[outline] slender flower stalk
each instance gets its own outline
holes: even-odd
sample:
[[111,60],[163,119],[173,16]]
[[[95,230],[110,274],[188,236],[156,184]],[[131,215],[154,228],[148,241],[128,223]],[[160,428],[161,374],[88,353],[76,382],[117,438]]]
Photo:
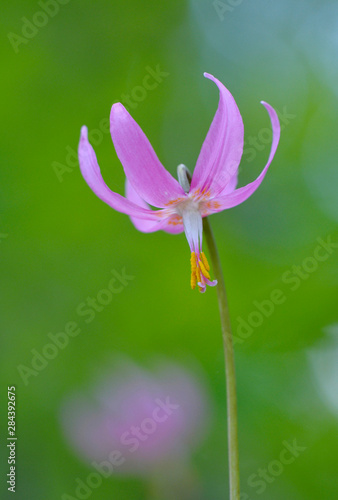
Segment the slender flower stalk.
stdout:
[[218,282],[217,291],[218,301],[221,323],[223,341],[225,364],[225,371],[227,402],[228,440],[229,471],[230,485],[230,500],[240,500],[240,485],[239,462],[238,439],[237,399],[236,388],[235,364],[232,333],[226,291],[220,260],[215,240],[208,218],[204,218],[203,223],[204,234],[206,239],[215,276]]

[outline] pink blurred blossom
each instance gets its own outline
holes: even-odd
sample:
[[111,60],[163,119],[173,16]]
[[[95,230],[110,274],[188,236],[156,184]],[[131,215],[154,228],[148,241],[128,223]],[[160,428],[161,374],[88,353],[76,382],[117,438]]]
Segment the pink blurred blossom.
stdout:
[[119,359],[114,368],[99,376],[89,392],[78,392],[66,398],[61,411],[61,420],[64,433],[71,447],[79,457],[93,465],[96,469],[119,474],[146,475],[170,467],[177,468],[177,463],[187,463],[194,448],[203,441],[209,426],[210,416],[210,404],[207,390],[200,374],[176,364],[164,361],[158,362],[154,370],[149,371],[141,368],[129,360]]

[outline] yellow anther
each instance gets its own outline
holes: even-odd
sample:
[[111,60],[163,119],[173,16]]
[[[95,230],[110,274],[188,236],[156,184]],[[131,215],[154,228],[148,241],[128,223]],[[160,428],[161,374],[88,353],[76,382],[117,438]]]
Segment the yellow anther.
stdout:
[[197,281],[196,279],[196,275],[197,274],[193,273],[191,275],[191,288],[192,290],[195,289]]
[[[195,289],[197,284],[202,282],[204,278],[211,279],[209,273],[210,267],[204,252],[201,252],[199,261],[195,252],[191,252],[191,260],[190,258],[191,266],[191,289]],[[199,290],[202,291],[205,289],[199,286]]]
[[199,264],[200,270],[201,270],[203,274],[206,278],[210,279],[210,275],[206,268],[205,267],[202,261],[200,259]]
[[197,282],[201,282],[201,276],[199,267],[196,267],[196,274]]
[[206,270],[209,271],[210,271],[210,266],[206,257],[204,253],[205,252],[201,252],[200,256]]
[[197,261],[195,252],[192,252],[190,261],[191,263],[191,288],[193,289],[196,287],[197,279],[196,275]]

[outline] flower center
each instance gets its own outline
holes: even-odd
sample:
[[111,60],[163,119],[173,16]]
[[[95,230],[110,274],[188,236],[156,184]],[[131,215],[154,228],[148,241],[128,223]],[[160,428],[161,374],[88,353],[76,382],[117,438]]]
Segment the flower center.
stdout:
[[190,193],[191,175],[187,168],[182,164],[177,167],[178,180],[180,184],[187,196],[172,201],[172,211],[182,218],[185,232],[189,245],[191,253],[191,288],[194,289],[198,285],[199,291],[203,293],[206,289],[206,285],[213,286],[217,284],[216,280],[211,281],[209,272],[210,267],[206,257],[202,249],[202,238],[203,232],[202,215],[202,211],[204,203],[204,192],[200,193]]
[[189,245],[191,253],[191,288],[195,289],[197,284],[200,292],[204,292],[206,288],[206,285],[214,286],[218,281],[211,281],[209,270],[210,272],[210,267],[206,257],[202,249],[202,237],[203,233],[202,216],[199,207],[199,202],[196,201],[188,196],[188,197],[177,204],[175,208],[177,213],[182,217],[183,221],[184,229]]

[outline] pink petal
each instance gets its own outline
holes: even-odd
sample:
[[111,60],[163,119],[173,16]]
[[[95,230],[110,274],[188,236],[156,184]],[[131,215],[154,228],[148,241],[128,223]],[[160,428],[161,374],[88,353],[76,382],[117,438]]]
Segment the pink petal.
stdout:
[[93,149],[88,140],[88,134],[87,127],[83,126],[81,130],[81,136],[78,151],[80,167],[83,176],[89,186],[98,197],[117,211],[148,220],[158,220],[158,216],[155,211],[149,210],[149,208],[142,207],[128,200],[122,196],[110,190],[103,180],[94,150]]
[[221,191],[220,196],[224,196],[223,195],[232,193],[235,189],[237,185],[238,181],[238,177],[237,172],[230,180],[229,182],[223,190]]
[[165,225],[163,225],[162,229],[166,232],[172,234],[179,234],[183,232],[184,231],[184,227],[182,222],[178,222],[176,218],[174,217],[167,220]]
[[[169,233],[176,234],[183,232],[183,222],[179,223],[177,222],[177,218],[173,216],[162,219],[155,221],[146,220],[131,216],[131,219],[135,227],[140,231],[146,233],[154,232],[159,230],[163,230]],[[140,197],[131,184],[127,178],[126,183],[126,198],[131,202],[145,209],[149,209],[149,205]]]
[[215,198],[214,202],[220,206],[210,211],[214,212],[218,212],[235,206],[243,202],[250,197],[253,192],[257,189],[263,180],[274,156],[280,139],[280,123],[276,112],[270,105],[265,102],[261,101],[267,110],[269,114],[272,126],[273,133],[273,137],[271,149],[267,164],[257,179],[245,186],[238,189],[227,195]]
[[143,200],[156,207],[164,208],[169,201],[177,198],[184,197],[185,193],[180,185],[163,166],[158,159],[149,141],[141,129],[121,103],[115,103],[112,108],[110,118],[110,128],[112,137],[117,154],[123,166],[126,175],[128,179]]
[[214,194],[219,194],[232,180],[232,184],[236,184],[238,166],[240,162],[243,151],[244,137],[244,128],[241,116],[235,101],[231,94],[220,81],[208,73],[204,73],[205,77],[210,79],[218,86],[220,94],[218,108],[215,115],[199,155],[193,175],[191,186],[191,191],[198,189],[208,191],[210,188]]

